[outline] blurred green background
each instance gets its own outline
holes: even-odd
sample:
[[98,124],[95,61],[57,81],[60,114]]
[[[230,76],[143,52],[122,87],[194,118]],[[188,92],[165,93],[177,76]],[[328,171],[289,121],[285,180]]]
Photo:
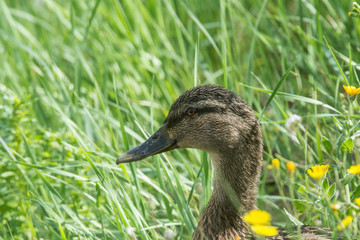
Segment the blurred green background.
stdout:
[[[0,0],[0,239],[189,239],[203,209],[211,195],[212,181],[212,164],[207,154],[196,150],[178,150],[131,164],[116,166],[115,158],[142,141],[161,125],[172,102],[186,90],[200,84],[219,84],[235,92],[248,102],[259,117],[270,95],[284,75],[289,73],[261,120],[264,138],[264,170],[260,185],[258,206],[272,213],[274,225],[283,226],[289,224],[289,216],[284,210],[305,224],[319,224],[333,229],[349,211],[350,207],[344,207],[335,215],[329,205],[337,203],[350,204],[358,185],[358,179],[345,186],[337,186],[335,196],[324,203],[312,195],[297,191],[300,185],[309,191],[315,187],[304,171],[313,164],[325,162],[333,165],[328,176],[330,185],[345,176],[347,167],[358,160],[357,148],[351,153],[325,150],[320,138],[325,135],[334,146],[351,135],[339,131],[333,120],[336,116],[340,122],[359,118],[357,105],[349,112],[349,103],[342,88],[346,83],[341,70],[351,85],[358,86],[359,55],[360,20],[347,16],[352,7],[352,1],[305,0],[250,1],[222,0],[217,1],[165,0],[95,0],[40,0],[26,1]],[[301,212],[292,203],[294,199],[306,199],[315,208]],[[279,157],[282,165],[277,175],[267,170],[266,166],[275,157]],[[285,121],[295,113],[303,120],[291,130],[285,126]],[[298,167],[295,176],[291,179],[285,168],[286,160],[294,161]],[[359,232],[356,221],[347,235],[351,240]]]

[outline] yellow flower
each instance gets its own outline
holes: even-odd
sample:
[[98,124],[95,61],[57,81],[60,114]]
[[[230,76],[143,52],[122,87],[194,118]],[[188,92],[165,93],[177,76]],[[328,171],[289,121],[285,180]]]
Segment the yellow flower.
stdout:
[[335,212],[336,212],[340,209],[341,205],[338,203],[331,205],[332,210]]
[[346,171],[353,174],[360,174],[360,164],[354,166],[350,166],[350,168]]
[[312,168],[307,169],[307,173],[313,178],[315,179],[319,179],[323,177],[326,173],[329,167],[329,165],[327,164],[325,165],[317,165],[310,167]]
[[49,158],[50,157],[50,153],[47,151],[46,151],[43,153],[45,158]]
[[[244,219],[247,223],[251,225],[250,227],[253,232],[260,235],[265,236],[274,236],[278,235],[277,227],[271,226],[270,227],[271,215],[267,212],[262,210],[256,209],[257,210],[252,210],[247,213],[244,215]],[[276,159],[278,164],[279,163],[277,159]]]
[[257,225],[253,225],[252,227],[251,225],[251,230],[255,233],[264,236],[274,236],[278,235],[278,232],[277,227],[271,226]]
[[244,215],[244,219],[248,224],[253,225],[270,225],[271,217],[271,215],[267,212],[262,210],[256,209],[250,211]]
[[360,207],[360,198],[355,198],[354,200],[356,204],[356,205]]
[[286,166],[288,170],[291,175],[293,174],[296,168],[295,164],[291,161],[289,161],[286,165]]
[[19,98],[15,97],[13,99],[14,103],[18,105],[19,103],[20,105],[21,101]]
[[240,240],[242,239],[238,236],[235,236],[235,239],[233,240]]
[[343,87],[348,95],[354,96],[359,94],[360,92],[360,88],[356,88],[355,86],[347,86],[343,85]]
[[271,169],[273,168],[278,169],[280,167],[280,163],[278,159],[276,158],[272,160],[272,165],[268,165],[268,168]]
[[337,225],[337,229],[340,230],[346,227],[351,223],[353,219],[352,216],[348,216],[340,222],[342,223]]

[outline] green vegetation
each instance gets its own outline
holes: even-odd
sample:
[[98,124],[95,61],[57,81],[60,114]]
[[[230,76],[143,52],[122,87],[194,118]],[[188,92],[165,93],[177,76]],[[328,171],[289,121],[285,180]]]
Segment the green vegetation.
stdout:
[[[80,1],[41,0],[25,1],[0,0],[0,239],[174,239],[189,239],[202,210],[211,196],[212,167],[208,154],[195,150],[177,150],[139,162],[119,166],[115,165],[115,158],[145,139],[162,123],[172,102],[185,90],[200,84],[215,84],[222,85],[242,96],[261,118],[264,143],[264,165],[259,192],[258,207],[273,214],[272,225],[287,227],[290,222],[324,226],[345,234],[345,239],[354,239],[360,235],[359,207],[354,202],[360,195],[359,176],[347,172],[350,166],[360,163],[360,109],[355,99],[344,92],[343,85],[359,86],[360,54],[360,19],[347,16],[352,7],[352,1],[322,1],[318,0],[290,1],[240,1],[230,0],[208,1],[125,0],[102,1],[98,0]],[[316,180],[310,177],[306,170],[315,164],[330,164],[326,177]],[[348,216],[354,218],[345,229],[338,230],[336,226]],[[297,165],[293,175],[289,174],[286,165],[289,160]],[[280,167],[267,168],[274,158],[279,158]],[[296,115],[301,117],[292,122],[287,119]]]

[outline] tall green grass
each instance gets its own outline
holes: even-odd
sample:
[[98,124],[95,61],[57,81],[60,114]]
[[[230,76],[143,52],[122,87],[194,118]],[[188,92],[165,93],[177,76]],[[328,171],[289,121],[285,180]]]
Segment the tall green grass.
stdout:
[[[317,0],[289,1],[190,1],[130,0],[116,1],[60,1],[52,0],[20,1],[0,0],[0,239],[185,239],[189,239],[211,194],[213,174],[211,162],[207,154],[196,150],[178,150],[135,163],[119,166],[115,165],[115,158],[145,139],[162,123],[172,102],[185,90],[200,84],[221,84],[247,100],[261,120],[264,143],[264,169],[260,183],[258,206],[272,213],[274,225],[285,227],[289,220],[329,227],[336,231],[336,226],[346,215],[353,215],[351,226],[342,231],[349,240],[359,235],[359,207],[354,204],[354,198],[360,196],[359,177],[347,175],[346,169],[359,162],[359,141],[356,133],[359,129],[359,106],[346,96],[341,86],[347,82],[359,87],[360,56],[359,51],[360,21],[347,15],[352,8],[351,1],[321,1]],[[307,168],[318,163],[329,163],[331,167],[324,182],[316,183],[305,173]],[[302,116],[302,122],[296,126],[295,135],[285,127],[285,122],[293,113]],[[281,166],[279,172],[269,171],[266,167],[274,157],[280,158]],[[297,167],[294,177],[290,178],[285,166],[287,160],[295,162]],[[337,203],[342,207],[334,213],[330,207]]]

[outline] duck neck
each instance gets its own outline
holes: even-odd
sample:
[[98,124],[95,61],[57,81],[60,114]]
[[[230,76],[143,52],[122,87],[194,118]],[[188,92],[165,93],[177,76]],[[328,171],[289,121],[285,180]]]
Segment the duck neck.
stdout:
[[214,190],[207,206],[201,218],[197,229],[194,234],[194,239],[204,239],[197,236],[205,236],[209,239],[220,239],[227,236],[233,237],[238,236],[245,239],[248,229],[247,225],[242,219],[243,214],[255,208],[256,197],[261,166],[262,154],[260,141],[260,146],[250,146],[250,151],[243,152],[239,150],[234,150],[223,152],[225,153],[210,154],[214,164],[215,172]]
[[261,163],[262,155],[261,151],[256,150],[260,152],[251,154],[248,153],[244,154],[240,151],[231,151],[231,153],[223,153],[216,155],[212,155],[215,171],[215,176],[213,196],[214,196],[213,201],[219,198],[230,200],[233,206],[237,209],[240,214],[247,212],[255,207],[259,179],[261,168]]

